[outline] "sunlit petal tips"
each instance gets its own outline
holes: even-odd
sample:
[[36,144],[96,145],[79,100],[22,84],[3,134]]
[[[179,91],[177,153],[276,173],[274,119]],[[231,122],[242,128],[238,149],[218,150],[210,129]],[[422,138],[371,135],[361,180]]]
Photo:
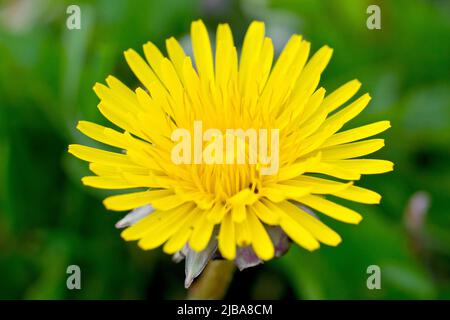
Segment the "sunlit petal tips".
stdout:
[[111,128],[86,121],[80,121],[77,127],[83,134],[107,146],[104,150],[76,144],[69,145],[69,153],[89,163],[92,174],[82,179],[84,185],[95,188],[124,190],[104,199],[105,208],[115,211],[132,211],[116,224],[125,240],[136,240],[142,249],[147,250],[162,246],[167,255],[189,250],[186,287],[192,282],[213,255],[235,261],[241,269],[279,256],[288,249],[289,239],[311,252],[322,245],[337,246],[343,239],[319,219],[324,215],[345,223],[358,224],[363,216],[344,203],[335,203],[333,199],[369,204],[379,204],[382,196],[374,191],[356,186],[356,182],[364,175],[384,173],[394,169],[391,161],[367,158],[386,144],[383,138],[374,137],[391,127],[390,121],[380,121],[349,129],[347,123],[364,111],[371,99],[368,93],[356,95],[362,84],[356,78],[329,92],[318,84],[334,50],[325,45],[316,52],[310,52],[311,44],[298,35],[292,35],[279,56],[275,58],[272,40],[266,36],[264,22],[252,22],[244,37],[242,51],[236,48],[229,24],[219,24],[214,39],[202,21],[198,19],[191,24],[192,55],[191,58],[173,36],[166,41],[167,57],[151,42],[144,44],[142,54],[132,49],[125,50],[125,59],[142,87],[132,90],[113,76],[109,76],[104,84],[96,83],[93,89],[99,98],[98,110],[112,123]]

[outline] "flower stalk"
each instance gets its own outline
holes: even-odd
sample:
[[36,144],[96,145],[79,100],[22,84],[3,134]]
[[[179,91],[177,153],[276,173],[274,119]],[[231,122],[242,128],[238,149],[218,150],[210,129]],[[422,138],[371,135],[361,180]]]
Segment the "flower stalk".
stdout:
[[188,292],[187,299],[192,300],[216,300],[223,299],[227,291],[232,279],[235,267],[232,261],[224,260],[211,260],[206,267],[204,271],[197,281],[194,282]]

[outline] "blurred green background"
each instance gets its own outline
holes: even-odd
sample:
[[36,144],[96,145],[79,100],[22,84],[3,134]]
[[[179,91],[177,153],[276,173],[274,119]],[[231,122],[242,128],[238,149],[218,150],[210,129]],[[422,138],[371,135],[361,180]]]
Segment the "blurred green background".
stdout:
[[[113,224],[123,215],[104,210],[100,200],[108,193],[81,186],[80,177],[87,173],[87,165],[66,153],[68,143],[94,144],[75,130],[77,121],[82,119],[105,123],[96,107],[97,99],[92,89],[93,84],[113,74],[131,86],[138,86],[123,57],[123,51],[130,47],[140,50],[142,44],[150,39],[163,49],[165,37],[175,36],[186,44],[191,20],[202,18],[213,33],[218,22],[229,22],[239,45],[250,20],[263,20],[279,51],[292,33],[299,33],[312,42],[314,50],[327,43],[335,49],[333,58],[322,79],[322,83],[329,92],[348,80],[357,78],[363,82],[362,92],[370,92],[373,97],[371,104],[351,126],[387,119],[392,121],[392,128],[384,135],[388,144],[376,157],[395,161],[395,171],[384,175],[363,177],[361,184],[376,190],[384,196],[380,206],[350,205],[363,214],[364,219],[358,227],[323,219],[343,236],[343,243],[337,248],[325,247],[313,254],[295,246],[282,258],[236,274],[227,296],[235,298],[292,299],[450,299],[450,1],[402,0],[391,1],[359,0],[337,1],[300,0],[246,1],[208,0],[198,1],[167,0],[139,1],[71,1],[21,0],[0,2],[0,299],[97,299],[184,298],[184,264],[175,264],[159,250],[143,252],[133,243],[123,242]],[[66,267],[72,264],[80,265],[82,290],[66,290]],[[368,265],[380,265],[382,274],[382,290],[368,290],[366,285]],[[371,3],[381,6],[381,30],[368,30],[366,9]],[[81,30],[68,30],[66,9],[72,3],[81,7]],[[420,210],[421,201],[425,208],[429,202],[429,210]]]

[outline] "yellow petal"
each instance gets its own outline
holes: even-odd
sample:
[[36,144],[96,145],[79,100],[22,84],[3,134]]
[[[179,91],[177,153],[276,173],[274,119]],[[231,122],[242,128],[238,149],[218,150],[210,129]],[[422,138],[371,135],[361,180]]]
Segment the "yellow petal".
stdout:
[[245,91],[246,82],[254,80],[253,76],[250,72],[256,62],[262,47],[264,39],[265,28],[263,22],[255,21],[250,24],[250,25],[245,36],[240,59],[239,66],[239,77],[241,89],[241,93]]
[[177,211],[173,210],[168,212],[159,211],[155,211],[151,214],[145,217],[134,224],[127,228],[122,231],[121,236],[124,240],[128,241],[132,241],[140,239],[144,235],[150,231],[163,221],[170,218]]
[[319,77],[324,70],[331,58],[333,51],[329,46],[323,46],[314,54],[308,62],[297,80],[297,84],[295,90],[301,90],[299,89],[306,86],[309,84],[317,82],[317,77]]
[[109,75],[106,79],[106,81],[108,85],[113,93],[115,92],[118,94],[115,96],[120,97],[120,101],[125,101],[127,104],[136,106],[137,100],[136,102],[136,97],[133,91],[124,84],[118,79],[113,76]]
[[289,180],[284,182],[286,184],[298,186],[306,188],[309,188],[311,193],[320,194],[326,194],[331,193],[338,192],[345,189],[349,187],[351,183],[343,183],[321,178],[302,175],[302,176],[297,177],[293,180]]
[[218,246],[222,256],[228,260],[232,260],[235,258],[236,252],[235,235],[235,231],[234,224],[232,220],[231,214],[226,214],[221,225],[219,236],[218,241],[219,239]]
[[[248,225],[248,221],[249,220],[245,219],[243,221],[239,223],[235,223],[236,244],[239,246],[247,246],[251,244],[252,242],[252,236]],[[246,217],[248,217],[247,214]]]
[[150,67],[138,53],[132,49],[128,49],[124,54],[127,62],[133,72],[140,81],[145,86],[146,86],[149,90],[153,83],[158,83],[159,81],[153,72]]
[[242,222],[246,217],[246,206],[244,205],[237,205],[232,208],[231,213],[234,222]]
[[228,24],[219,24],[217,31],[216,38],[216,50],[215,54],[216,72],[216,81],[221,87],[226,88],[228,85],[228,80],[230,76],[232,70],[237,68],[237,65],[232,65],[233,62],[231,58],[233,54],[234,49],[233,36],[230,28]]
[[106,144],[124,149],[126,149],[128,145],[125,140],[122,133],[117,131],[91,122],[85,121],[78,121],[77,129],[87,136],[93,139]]
[[264,204],[264,200],[261,200],[256,202],[251,206],[249,206],[249,210],[265,223],[269,225],[278,225],[279,223],[280,217],[278,211],[272,209],[268,207]]
[[230,205],[234,206],[245,205],[249,205],[254,203],[258,198],[256,194],[248,188],[247,188],[240,191],[228,199],[227,201]]
[[119,211],[130,210],[142,206],[150,204],[154,201],[161,198],[166,197],[173,192],[169,190],[153,190],[151,191],[145,191],[113,196],[106,198],[103,202],[106,208],[110,210]]
[[328,227],[323,223],[319,220],[292,203],[286,201],[278,204],[284,211],[288,215],[299,224],[309,231],[315,238],[321,242],[331,246],[337,246],[341,241],[341,237],[334,231]]
[[303,196],[310,193],[310,189],[309,187],[293,185],[294,184],[273,184],[275,185],[270,185],[271,188],[276,189],[282,192],[285,198],[294,198]]
[[322,146],[322,148],[346,143],[363,139],[377,134],[384,131],[390,127],[390,121],[382,121],[341,132],[334,135],[327,140]]
[[196,213],[202,216],[195,226],[191,237],[189,242],[189,246],[194,250],[198,252],[203,250],[207,245],[211,237],[214,228],[214,224],[209,221],[206,216],[206,213],[200,211]]
[[168,54],[175,68],[178,75],[183,82],[183,63],[186,56],[186,55],[182,47],[177,40],[173,37],[172,37],[166,40],[166,46]]
[[370,95],[366,93],[359,98],[355,101],[341,110],[331,116],[324,122],[324,126],[328,126],[334,128],[335,130],[333,133],[339,130],[346,123],[358,115],[367,106],[371,99]]
[[384,146],[384,139],[373,139],[341,145],[329,147],[321,149],[322,154],[322,158],[324,161],[329,160],[336,160],[354,158],[370,154],[380,149]]
[[274,54],[274,49],[273,44],[271,39],[266,37],[264,40],[263,45],[261,49],[261,53],[259,57],[259,61],[257,69],[260,71],[255,74],[256,79],[255,80],[258,85],[258,94],[261,94],[265,86],[271,70]]
[[317,250],[320,246],[319,242],[317,241],[309,231],[299,224],[292,218],[286,213],[281,217],[280,225],[286,234],[295,242],[299,245],[310,251]]
[[332,194],[338,197],[356,202],[368,204],[376,204],[380,203],[381,195],[371,190],[363,188],[356,186],[351,186],[345,189],[330,194]]
[[307,159],[307,160],[300,161],[287,166],[281,167],[278,173],[277,177],[278,181],[288,180],[296,177],[306,172],[312,167],[313,167],[317,164],[318,164],[321,158],[321,154],[320,153],[315,156]]
[[[317,89],[309,99],[304,109],[302,116],[302,121],[300,126],[299,131],[307,131],[302,135],[306,136],[315,131],[314,128],[322,124],[323,120],[325,120],[321,118],[326,117],[327,113],[323,109],[321,105],[325,95],[325,89],[321,87],[321,88]],[[309,128],[312,125],[313,129]]]
[[356,79],[355,79],[348,82],[337,89],[327,96],[322,103],[321,108],[323,108],[329,113],[333,111],[349,100],[350,98],[354,96],[361,86],[361,83]]
[[139,247],[145,250],[153,249],[161,245],[171,237],[174,233],[178,232],[181,227],[191,216],[189,213],[193,208],[192,204],[185,204],[185,205],[173,209],[173,212],[169,218],[163,219],[157,224],[150,229],[147,233],[145,233],[138,243]]
[[115,166],[136,166],[130,159],[127,155],[106,151],[94,148],[81,145],[71,144],[73,145],[69,145],[69,153],[70,153],[79,158],[86,161],[98,163]]
[[189,214],[189,218],[185,221],[178,231],[178,232],[174,233],[170,238],[165,244],[163,248],[164,252],[168,254],[173,254],[182,249],[189,240],[192,234],[193,230],[193,226],[195,226],[202,216],[194,209],[192,214]]
[[169,188],[173,185],[173,181],[168,181],[167,182],[168,178],[154,175],[155,174],[147,174],[143,175],[123,172],[122,177],[123,175],[124,180],[130,184],[140,187],[163,188]]
[[128,113],[135,114],[139,111],[139,107],[137,101],[135,97],[130,98],[127,94],[121,94],[121,89],[116,88],[115,86],[121,86],[124,84],[117,84],[118,80],[110,76],[106,79],[109,84],[113,84],[114,90],[100,83],[96,83],[93,88],[98,97],[102,100],[102,102],[116,109]]
[[269,260],[273,257],[275,252],[273,244],[266,230],[256,216],[256,215],[251,212],[248,215],[248,225],[251,233],[252,241],[252,246],[257,256],[263,260]]
[[209,220],[210,221],[214,223],[219,223],[223,218],[227,210],[226,209],[224,204],[217,202],[209,212],[208,211],[207,217]]
[[102,115],[112,123],[125,130],[135,134],[139,135],[139,130],[138,132],[133,124],[133,117],[128,113],[126,113],[121,110],[119,110],[113,106],[109,105],[104,101],[103,101],[98,104],[98,108]]
[[330,160],[323,163],[347,171],[354,172],[360,174],[376,174],[388,172],[393,170],[394,165],[391,161],[374,159],[349,159],[345,160]]
[[[182,249],[186,244],[190,238],[192,234],[193,231],[191,227],[190,228],[185,228],[181,227],[179,231],[172,235],[169,240],[165,243],[163,247],[163,251],[167,254],[171,255],[174,254]],[[191,221],[188,221],[189,225],[192,226]]]
[[156,209],[163,210],[170,210],[186,202],[187,201],[178,195],[174,194],[171,195],[164,196],[156,199],[151,202],[152,206]]
[[295,200],[307,206],[333,218],[340,221],[348,223],[357,224],[362,220],[361,215],[354,211],[345,207],[330,201],[318,196],[310,195]]
[[96,188],[105,189],[124,189],[140,187],[135,185],[131,184],[127,181],[119,176],[115,177],[104,177],[92,176],[82,177],[82,182],[84,185]]
[[151,42],[147,42],[147,43],[143,45],[143,49],[145,57],[147,61],[151,67],[153,71],[160,80],[162,80],[160,75],[163,67],[160,62],[164,59],[164,56],[160,51],[157,46],[156,46]]
[[214,74],[213,61],[210,42],[207,30],[204,24],[201,20],[196,20],[191,25],[191,34],[193,51],[198,72],[201,78],[210,81],[214,79]]
[[[136,95],[138,102],[143,110],[147,110],[145,114],[140,113],[139,119],[145,116],[145,125],[151,128],[155,128],[158,133],[167,136],[171,136],[171,129],[167,122],[167,117],[164,111],[158,103],[152,99],[146,91],[141,88],[136,88]],[[144,132],[149,132],[145,130]]]
[[[348,168],[345,168],[330,161],[331,162],[322,162],[312,165],[306,172],[313,173],[317,173],[324,174],[329,176],[347,180],[359,180],[361,176],[358,172],[353,171]],[[348,160],[339,160],[342,161],[350,161]]]
[[296,57],[299,51],[299,49],[302,43],[302,36],[294,34],[290,38],[283,49],[279,57],[276,62],[272,71],[270,75],[268,85],[271,86],[277,85],[280,86],[276,82],[281,79],[282,79],[286,72],[289,72],[289,68],[292,64]]
[[[302,38],[298,35],[293,35],[288,41],[276,62],[267,82],[266,87],[264,90],[260,99],[263,105],[262,110],[267,113],[272,111],[278,114],[280,110],[281,102],[292,88],[293,84],[298,79],[298,73],[292,72],[291,68],[296,59],[302,44]],[[299,88],[296,92],[300,92],[303,91]],[[280,82],[283,82],[283,86],[279,86]],[[298,62],[301,62],[299,58]]]
[[287,196],[286,195],[282,190],[276,187],[263,187],[259,190],[259,194],[264,197],[265,197],[273,202],[280,202],[286,199]]
[[150,171],[146,168],[141,167],[137,166],[132,167],[132,166],[123,167],[106,165],[97,163],[90,163],[89,165],[89,169],[94,173],[99,176],[115,177],[116,176],[121,175],[124,173],[128,173],[140,175],[147,175]]

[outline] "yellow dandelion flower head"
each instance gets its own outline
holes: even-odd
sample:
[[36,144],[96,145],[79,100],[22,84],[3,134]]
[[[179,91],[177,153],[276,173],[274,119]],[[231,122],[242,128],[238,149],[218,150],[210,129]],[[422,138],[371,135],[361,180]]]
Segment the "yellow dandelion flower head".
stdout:
[[[144,58],[130,48],[125,53],[126,62],[143,86],[133,91],[113,76],[107,77],[105,85],[97,83],[93,88],[100,99],[98,107],[101,113],[121,130],[104,127],[90,122],[80,121],[77,128],[90,138],[117,148],[117,153],[79,145],[69,145],[69,152],[88,163],[93,175],[82,178],[84,185],[106,189],[129,189],[144,188],[105,198],[104,203],[109,210],[124,211],[133,210],[135,221],[121,233],[124,240],[137,240],[142,249],[152,249],[162,245],[165,253],[174,254],[187,245],[196,252],[203,251],[214,238],[222,257],[233,261],[240,247],[251,247],[260,260],[270,260],[276,253],[269,229],[276,226],[297,244],[309,250],[318,249],[320,243],[336,247],[341,241],[341,237],[310,212],[317,212],[343,222],[357,224],[361,219],[360,214],[327,198],[331,196],[368,204],[379,203],[381,197],[376,192],[353,185],[364,174],[376,174],[391,171],[394,165],[389,161],[363,158],[383,147],[384,139],[365,139],[390,128],[390,121],[381,121],[345,131],[339,131],[347,122],[355,117],[368,105],[370,98],[368,94],[352,99],[361,86],[358,80],[349,81],[330,94],[318,86],[321,74],[331,58],[332,50],[326,45],[310,56],[310,43],[298,35],[292,35],[275,62],[272,39],[265,36],[264,22],[254,22],[249,26],[239,56],[228,24],[220,24],[217,28],[214,53],[211,47],[210,38],[202,20],[191,24],[192,59],[174,38],[166,40],[167,58],[151,41],[143,46]],[[241,129],[245,161],[250,159],[252,134],[276,130],[277,135],[255,136],[270,146],[266,154],[255,152],[253,161],[235,162],[236,154],[225,162],[201,161],[209,146],[217,157],[226,141],[217,134],[229,129]],[[263,174],[271,161],[276,161],[273,174]],[[174,161],[174,149],[183,150],[181,161]],[[199,140],[195,134],[199,123],[204,134]],[[206,137],[207,130],[215,134]],[[238,154],[242,149],[231,148]],[[183,129],[180,136],[173,133]],[[182,136],[187,132],[195,136]],[[185,142],[191,142],[184,150]]]

